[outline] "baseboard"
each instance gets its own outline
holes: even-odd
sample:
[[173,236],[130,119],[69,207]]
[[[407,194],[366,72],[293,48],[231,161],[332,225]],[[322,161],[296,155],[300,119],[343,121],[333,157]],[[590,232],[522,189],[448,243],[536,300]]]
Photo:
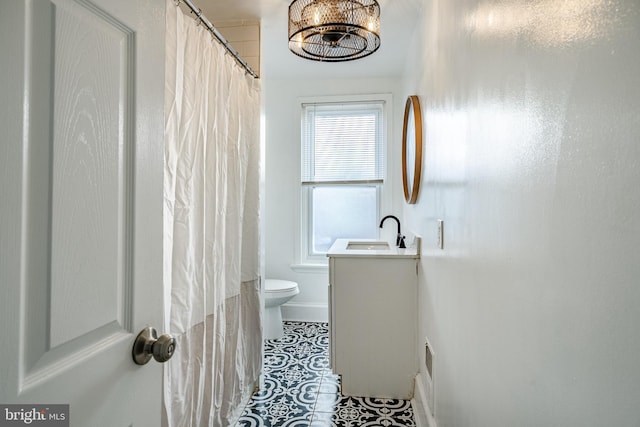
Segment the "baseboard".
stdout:
[[327,304],[311,303],[287,303],[281,306],[283,320],[315,322],[328,322],[328,308]]
[[432,415],[431,410],[428,404],[428,396],[425,387],[425,383],[422,372],[415,376],[415,382],[414,397],[411,402],[417,427],[437,427],[435,420]]

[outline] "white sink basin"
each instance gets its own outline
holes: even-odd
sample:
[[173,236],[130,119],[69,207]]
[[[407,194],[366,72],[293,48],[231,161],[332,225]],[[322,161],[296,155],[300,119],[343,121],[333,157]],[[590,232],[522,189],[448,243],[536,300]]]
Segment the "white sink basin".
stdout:
[[346,249],[349,250],[389,250],[390,248],[388,243],[384,241],[351,241],[347,244]]
[[415,237],[415,243],[408,248],[397,248],[394,243],[381,240],[355,239],[357,238],[347,239],[337,239],[333,244],[327,253],[328,257],[372,258],[420,258],[420,237]]

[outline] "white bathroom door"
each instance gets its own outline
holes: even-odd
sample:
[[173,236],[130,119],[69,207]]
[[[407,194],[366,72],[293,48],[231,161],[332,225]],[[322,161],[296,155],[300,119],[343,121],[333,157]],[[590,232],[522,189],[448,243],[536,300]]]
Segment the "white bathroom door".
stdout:
[[30,405],[70,404],[70,426],[160,426],[162,365],[153,360],[143,367],[133,363],[131,354],[134,338],[146,325],[162,330],[162,190],[163,180],[164,0],[2,0],[0,4],[0,403]]

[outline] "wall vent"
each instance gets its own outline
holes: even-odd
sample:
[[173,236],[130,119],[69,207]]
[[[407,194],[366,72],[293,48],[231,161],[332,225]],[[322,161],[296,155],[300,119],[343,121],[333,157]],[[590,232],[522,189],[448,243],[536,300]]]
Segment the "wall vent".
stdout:
[[433,353],[430,345],[428,341],[426,341],[425,344],[425,363],[426,371],[429,376],[432,381],[433,379]]
[[425,336],[425,344],[424,359],[426,375],[425,374],[426,382],[426,386],[427,402],[432,415],[435,417],[435,398],[434,375],[434,355],[433,348],[428,340]]

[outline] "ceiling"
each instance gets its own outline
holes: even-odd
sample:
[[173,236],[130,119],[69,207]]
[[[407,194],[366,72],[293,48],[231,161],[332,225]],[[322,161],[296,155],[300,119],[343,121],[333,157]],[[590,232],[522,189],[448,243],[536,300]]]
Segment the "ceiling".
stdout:
[[261,20],[261,54],[262,58],[261,75],[266,78],[290,78],[303,76],[307,78],[366,78],[399,76],[404,68],[408,54],[407,40],[411,39],[423,0],[378,0],[381,8],[381,45],[378,51],[367,57],[358,60],[339,63],[323,63],[304,59],[296,56],[288,50],[287,35],[287,17],[290,0],[193,0],[196,5],[201,8],[210,21],[245,20]]

